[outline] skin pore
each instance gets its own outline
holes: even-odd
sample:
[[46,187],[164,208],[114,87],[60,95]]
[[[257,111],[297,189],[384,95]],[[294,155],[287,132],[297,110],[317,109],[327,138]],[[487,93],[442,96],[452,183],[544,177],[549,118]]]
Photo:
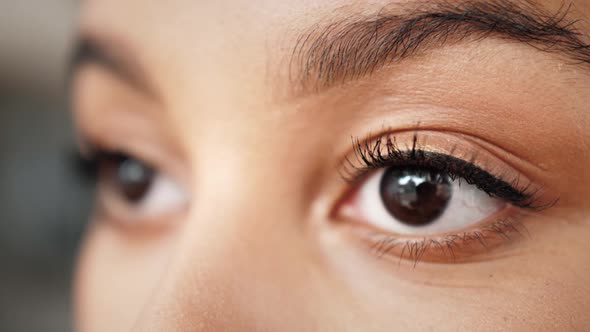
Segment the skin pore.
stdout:
[[[581,330],[590,325],[590,212],[590,112],[590,53],[588,45],[590,1],[534,1],[295,1],[249,0],[191,1],[88,0],[82,4],[79,47],[72,70],[72,103],[83,156],[98,160],[97,203],[79,258],[74,292],[79,331],[267,331],[520,330],[524,331]],[[445,216],[422,228],[400,227],[398,222],[380,217],[376,176],[387,167],[434,169],[464,181],[454,189]],[[145,200],[124,200],[117,177],[124,169],[136,175],[146,171],[133,160],[149,166],[156,190]],[[519,203],[501,182],[528,198]]]

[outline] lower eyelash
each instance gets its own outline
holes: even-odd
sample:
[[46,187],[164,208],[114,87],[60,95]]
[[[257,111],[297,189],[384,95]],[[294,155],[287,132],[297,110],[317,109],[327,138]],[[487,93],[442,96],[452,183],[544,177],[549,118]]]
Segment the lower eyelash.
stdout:
[[368,237],[372,253],[381,258],[388,255],[395,256],[399,259],[398,265],[402,260],[411,261],[414,267],[421,261],[438,262],[443,263],[447,262],[458,263],[468,258],[472,260],[475,254],[488,251],[506,242],[519,238],[531,238],[525,225],[520,221],[523,216],[519,214],[513,216],[499,219],[478,229],[457,234],[446,235],[436,238],[411,239],[403,238],[376,232],[370,233]]

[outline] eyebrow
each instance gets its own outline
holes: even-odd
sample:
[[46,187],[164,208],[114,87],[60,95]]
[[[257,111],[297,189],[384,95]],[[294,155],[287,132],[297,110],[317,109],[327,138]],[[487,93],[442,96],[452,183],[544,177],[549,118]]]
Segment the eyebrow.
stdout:
[[529,0],[519,2],[503,0],[472,1],[457,2],[445,1],[440,2],[424,1],[412,4],[386,7],[372,17],[351,17],[328,24],[324,28],[313,27],[309,33],[300,36],[293,50],[289,71],[292,82],[298,90],[321,90],[369,75],[389,64],[408,58],[430,49],[453,43],[482,40],[489,37],[526,44],[540,51],[564,55],[576,64],[590,64],[590,45],[583,41],[586,37],[574,27],[578,21],[568,19],[571,6],[562,6],[553,15]]
[[76,42],[70,61],[68,68],[68,85],[71,85],[72,79],[77,71],[83,66],[92,64],[97,65],[110,72],[130,85],[149,95],[155,95],[153,87],[150,83],[150,81],[140,62],[126,46],[113,40],[108,40],[86,35],[82,35]]

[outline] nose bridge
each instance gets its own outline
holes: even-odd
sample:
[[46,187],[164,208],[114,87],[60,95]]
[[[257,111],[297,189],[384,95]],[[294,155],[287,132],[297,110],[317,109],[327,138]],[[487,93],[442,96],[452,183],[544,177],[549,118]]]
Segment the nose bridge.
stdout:
[[292,199],[286,204],[280,187],[268,179],[271,175],[250,170],[240,162],[234,159],[231,167],[219,165],[216,169],[217,176],[211,176],[202,180],[196,194],[196,204],[182,225],[179,239],[172,254],[173,260],[155,291],[152,299],[138,322],[137,330],[174,330],[219,331],[231,330],[242,331],[266,330],[260,326],[280,326],[280,321],[273,322],[277,317],[265,317],[255,308],[281,307],[285,299],[282,295],[285,289],[297,289],[305,277],[301,272],[307,270],[305,256],[307,251],[301,225],[303,216],[295,211]]
[[[282,309],[280,315],[267,314],[268,308],[286,308],[298,297],[304,297],[311,284],[309,271],[316,269],[305,231],[307,197],[304,184],[310,181],[305,166],[276,164],[277,160],[300,160],[305,150],[294,151],[288,144],[289,135],[285,134],[285,119],[277,114],[265,99],[255,98],[261,94],[262,84],[248,84],[250,88],[236,87],[237,83],[225,84],[224,76],[218,73],[217,79],[202,85],[198,98],[177,101],[174,106],[180,109],[178,121],[185,142],[192,142],[188,147],[194,176],[192,209],[179,230],[180,236],[171,255],[172,260],[137,323],[136,330],[173,331],[251,331],[284,330],[285,321],[293,319],[293,326],[298,326],[294,311]],[[216,85],[225,89],[213,89]]]

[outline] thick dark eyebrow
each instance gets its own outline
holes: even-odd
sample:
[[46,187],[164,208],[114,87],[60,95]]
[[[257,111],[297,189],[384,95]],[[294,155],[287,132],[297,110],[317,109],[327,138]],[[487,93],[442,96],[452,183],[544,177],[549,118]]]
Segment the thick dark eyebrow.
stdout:
[[565,60],[578,64],[590,64],[590,45],[583,41],[588,38],[575,28],[577,21],[569,18],[571,6],[564,6],[555,13],[549,13],[533,1],[527,0],[518,3],[510,0],[488,0],[446,1],[441,2],[425,1],[415,3],[409,8],[398,4],[386,7],[373,17],[359,16],[351,17],[320,27],[312,27],[311,32],[300,36],[293,51],[290,68],[291,83],[296,85],[297,90],[318,90],[366,76],[387,65],[396,62],[432,48],[440,47],[446,44],[480,40],[490,37],[527,44],[541,51],[563,55]]
[[154,89],[143,68],[137,59],[129,49],[120,43],[90,36],[82,35],[77,41],[71,57],[68,69],[68,85],[71,86],[72,80],[76,73],[81,68],[86,65],[96,65],[113,74],[128,84],[136,88],[147,95],[154,95]]

